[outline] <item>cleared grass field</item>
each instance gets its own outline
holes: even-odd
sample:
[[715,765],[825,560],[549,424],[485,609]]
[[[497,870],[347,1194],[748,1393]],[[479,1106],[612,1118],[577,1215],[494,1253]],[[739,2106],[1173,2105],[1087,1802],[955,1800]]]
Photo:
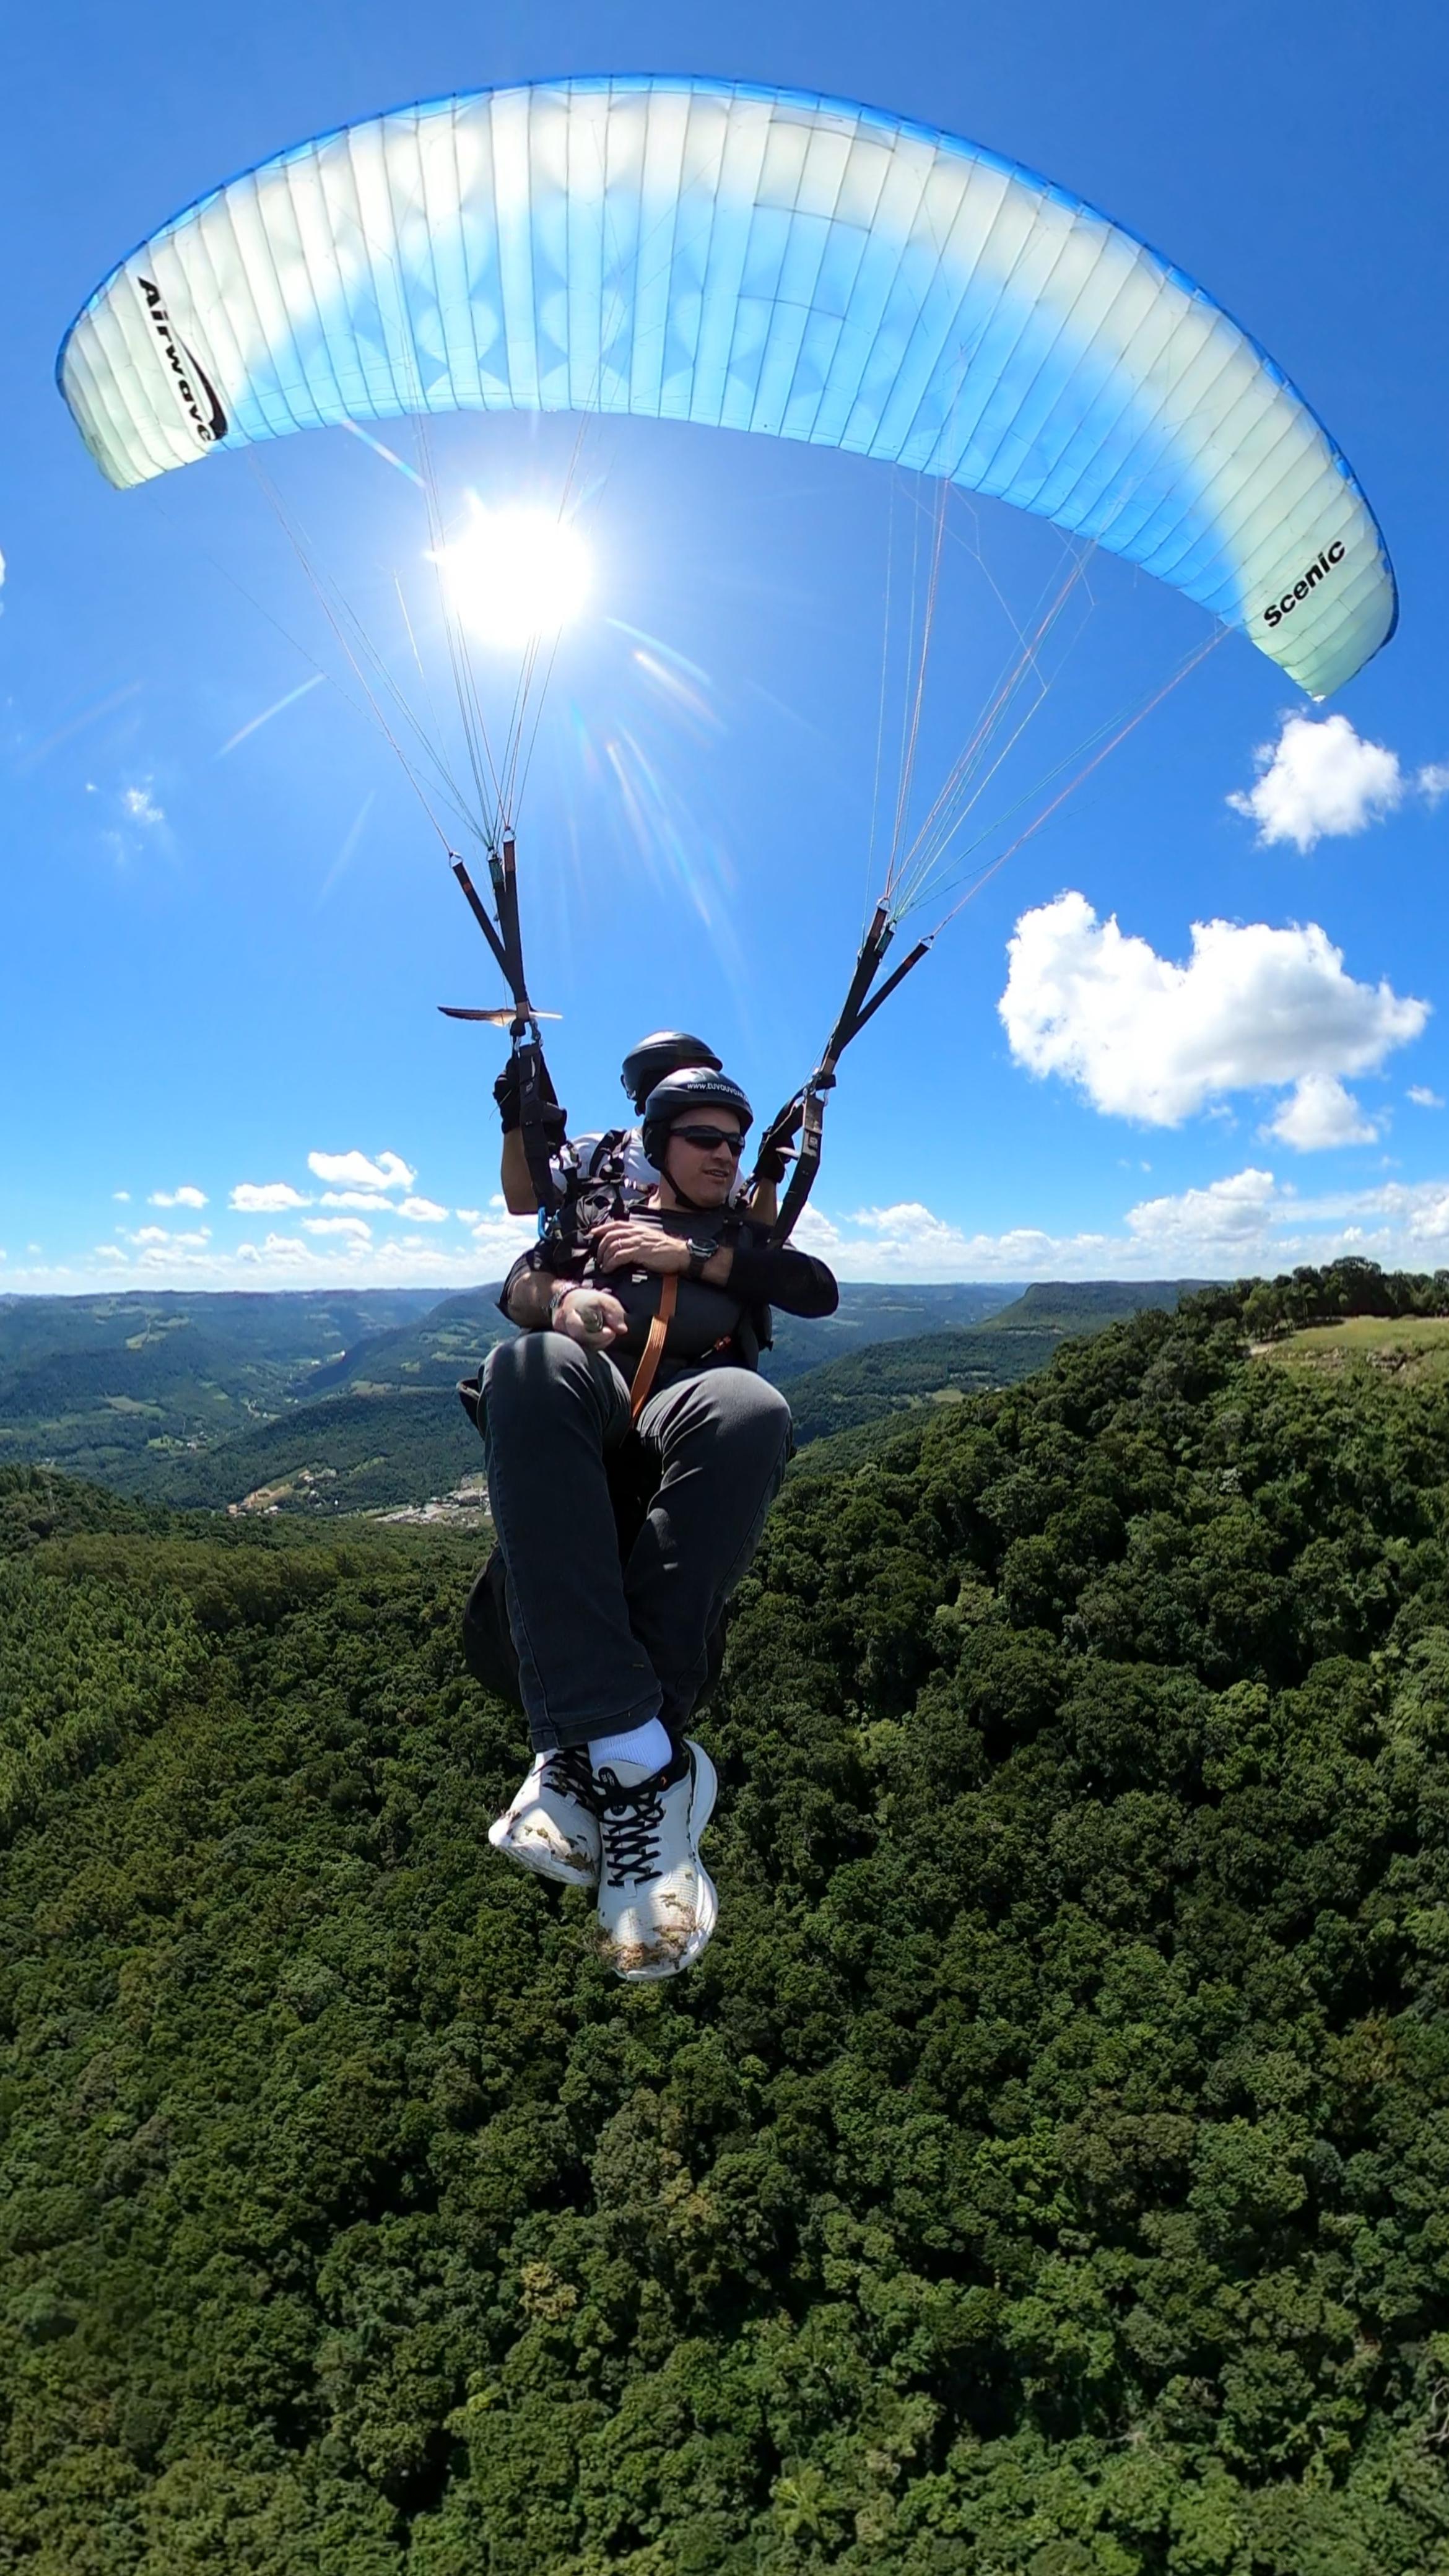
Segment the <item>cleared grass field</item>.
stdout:
[[1274,1344],[1259,1347],[1256,1355],[1277,1365],[1334,1371],[1357,1362],[1376,1370],[1420,1380],[1449,1374],[1449,1317],[1391,1319],[1358,1316],[1333,1325],[1305,1328]]

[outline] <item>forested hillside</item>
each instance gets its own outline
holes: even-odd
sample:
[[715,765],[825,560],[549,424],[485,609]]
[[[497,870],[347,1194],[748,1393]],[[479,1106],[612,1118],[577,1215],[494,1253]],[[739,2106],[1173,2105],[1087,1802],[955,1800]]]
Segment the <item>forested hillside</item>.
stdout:
[[324,1518],[422,1503],[483,1472],[483,1451],[478,1435],[452,1389],[341,1394],[297,1407],[215,1448],[153,1458],[129,1480],[129,1490],[186,1509],[223,1510],[243,1504]]
[[776,1383],[786,1387],[803,1372],[873,1347],[932,1332],[968,1329],[1015,1302],[1021,1292],[1011,1284],[882,1284],[841,1281],[839,1307],[826,1318],[799,1318],[776,1312],[773,1318],[774,1344],[763,1360],[763,1371]]
[[[125,1489],[185,1508],[225,1509],[242,1504],[323,1518],[423,1503],[482,1473],[482,1446],[456,1398],[456,1378],[506,1329],[493,1301],[452,1299],[422,1321],[367,1345],[350,1382],[209,1447],[154,1450],[132,1464]],[[1029,1291],[1000,1318],[908,1338],[890,1337],[816,1370],[792,1375],[787,1355],[826,1327],[790,1318],[783,1369],[801,1448],[823,1435],[874,1424],[919,1401],[1011,1383],[1043,1364],[1070,1333],[1096,1329],[1146,1303],[1175,1303],[1180,1291],[1173,1283],[1094,1283]],[[990,1291],[904,1292],[888,1305],[889,1291],[873,1290],[850,1306],[852,1334],[914,1318],[935,1298],[938,1310],[972,1312]],[[400,1384],[369,1378],[368,1369],[398,1367],[377,1354],[381,1340],[410,1352]]]
[[[823,1320],[777,1316],[775,1344],[765,1366],[778,1383],[839,1354],[938,1327],[972,1326],[1016,1297],[1014,1288],[969,1284],[894,1286],[846,1282],[836,1314]],[[313,1380],[309,1393],[318,1394],[346,1387],[435,1388],[451,1391],[460,1376],[475,1369],[507,1328],[497,1306],[498,1282],[440,1300],[427,1315],[368,1337]]]
[[[1360,1366],[1322,1375],[1248,1356],[1250,1292],[1219,1290],[1115,1326],[1011,1390],[919,1414],[858,1472],[799,1479],[776,1507],[703,1731],[720,1765],[720,1932],[694,1972],[665,1987],[622,1989],[590,1954],[587,1904],[508,1871],[483,1833],[523,1763],[518,1721],[464,1678],[456,1622],[470,1561],[457,1541],[174,1520],[16,1470],[0,1490],[0,2028],[5,2324],[0,2340],[0,2560],[48,2576],[807,2576],[1415,2576],[1449,2567],[1449,1385]],[[1253,1340],[1318,1316],[1253,1308]]]
[[68,1297],[0,1297],[0,1463],[44,1458],[74,1473],[120,1484],[142,1480],[159,1459],[228,1440],[314,1393],[342,1354],[420,1318],[437,1299],[429,1289],[184,1294],[136,1291]]
[[834,1360],[789,1381],[797,1447],[875,1423],[926,1402],[957,1401],[962,1396],[1012,1384],[1046,1363],[1065,1338],[1100,1330],[1148,1305],[1174,1306],[1191,1283],[1182,1282],[1039,1283],[990,1318],[961,1329],[920,1334]]

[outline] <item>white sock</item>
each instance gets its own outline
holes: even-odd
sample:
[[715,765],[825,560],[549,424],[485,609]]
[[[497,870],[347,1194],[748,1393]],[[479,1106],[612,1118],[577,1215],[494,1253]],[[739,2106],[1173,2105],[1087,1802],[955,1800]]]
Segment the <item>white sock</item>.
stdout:
[[621,1764],[638,1766],[645,1774],[652,1774],[665,1766],[671,1758],[672,1746],[667,1731],[658,1717],[653,1717],[635,1728],[590,1740],[588,1747],[591,1763],[596,1773],[606,1766],[614,1768]]

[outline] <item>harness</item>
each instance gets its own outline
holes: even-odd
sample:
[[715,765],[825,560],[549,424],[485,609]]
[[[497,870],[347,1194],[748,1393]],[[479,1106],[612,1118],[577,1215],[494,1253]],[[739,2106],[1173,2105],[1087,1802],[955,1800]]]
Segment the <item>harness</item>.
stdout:
[[630,1214],[626,1165],[627,1129],[612,1129],[599,1138],[584,1163],[573,1144],[566,1141],[554,1161],[562,1174],[562,1184],[554,1183],[554,1203],[548,1210],[540,1209],[539,1239],[528,1254],[530,1267],[561,1277],[587,1263],[587,1238],[602,1224]]

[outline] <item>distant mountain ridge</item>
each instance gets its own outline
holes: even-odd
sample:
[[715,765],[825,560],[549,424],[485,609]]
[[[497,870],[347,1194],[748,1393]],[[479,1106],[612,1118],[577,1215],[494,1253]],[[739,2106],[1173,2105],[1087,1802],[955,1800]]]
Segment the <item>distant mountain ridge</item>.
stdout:
[[864,1350],[815,1368],[791,1380],[789,1394],[795,1419],[797,1448],[878,1422],[922,1404],[953,1400],[1017,1382],[1048,1362],[1064,1338],[1096,1332],[1147,1307],[1169,1309],[1201,1283],[1184,1281],[1037,1283],[987,1320],[953,1331],[928,1333]]
[[[434,1395],[440,1466],[450,1463],[455,1447],[453,1390],[507,1331],[494,1281],[447,1295],[432,1289],[243,1292],[103,1291],[71,1297],[0,1298],[0,1463],[41,1461],[129,1489],[173,1490],[167,1467],[241,1441],[250,1457],[256,1434],[326,1397],[399,1398],[382,1443],[409,1461],[408,1484],[420,1459],[416,1415],[401,1400],[424,1392]],[[837,1315],[816,1324],[782,1316],[767,1371],[781,1382],[845,1350],[931,1326],[974,1322],[1015,1293],[1007,1286],[951,1284],[921,1288],[848,1283]],[[352,1432],[334,1415],[349,1474],[356,1463]],[[211,1490],[217,1479],[177,1473],[175,1488]],[[397,1501],[427,1500],[407,1489]]]
[[[429,1291],[126,1296],[26,1301],[24,1313],[0,1309],[0,1461],[46,1461],[175,1507],[228,1510],[262,1495],[260,1507],[324,1518],[426,1503],[480,1472],[482,1451],[454,1390],[507,1332],[495,1283],[441,1297]],[[791,1393],[799,1445],[866,1429],[914,1405],[1012,1383],[1046,1361],[1064,1337],[1154,1304],[1175,1304],[1182,1283],[929,1284],[847,1283],[836,1316],[812,1322],[780,1315],[764,1371]]]
[[152,1447],[208,1447],[303,1400],[317,1371],[355,1345],[416,1319],[438,1302],[433,1289],[225,1292],[136,1291],[0,1300],[0,1463],[44,1459],[106,1482],[123,1482]]
[[[775,1313],[773,1349],[764,1358],[765,1373],[778,1384],[848,1351],[936,1328],[961,1328],[979,1322],[1020,1294],[1017,1286],[958,1283],[919,1286],[845,1282],[835,1316],[808,1320]],[[314,1374],[306,1390],[309,1396],[365,1385],[452,1388],[460,1375],[477,1367],[508,1328],[498,1308],[499,1282],[442,1297],[426,1314],[371,1333]]]

